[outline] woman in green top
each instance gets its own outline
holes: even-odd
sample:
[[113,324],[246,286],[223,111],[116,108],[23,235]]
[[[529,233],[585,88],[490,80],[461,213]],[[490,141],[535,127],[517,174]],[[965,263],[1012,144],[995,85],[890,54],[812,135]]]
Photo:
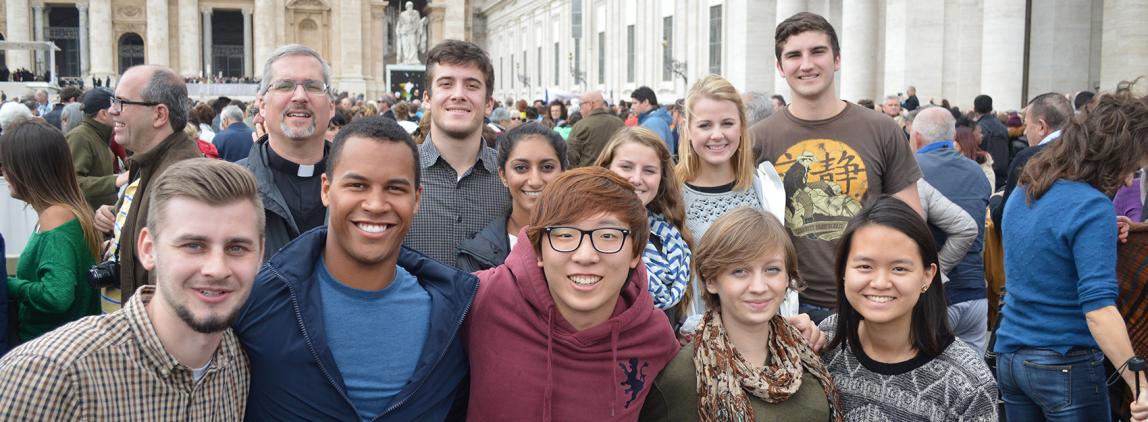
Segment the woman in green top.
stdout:
[[68,146],[62,132],[42,122],[28,122],[6,129],[0,139],[0,163],[12,197],[27,203],[38,213],[38,228],[28,241],[20,257],[15,276],[6,280],[11,294],[18,304],[18,340],[25,343],[68,322],[99,312],[98,292],[87,283],[87,272],[98,254],[100,235],[93,226],[93,216],[79,188]]
[[685,346],[657,377],[642,410],[641,421],[842,421],[842,414],[838,393],[826,368],[799,331],[788,323],[778,312],[788,289],[799,287],[795,250],[779,220],[767,211],[743,206],[719,217],[705,233],[694,251],[695,272],[702,287],[706,310],[692,344]]

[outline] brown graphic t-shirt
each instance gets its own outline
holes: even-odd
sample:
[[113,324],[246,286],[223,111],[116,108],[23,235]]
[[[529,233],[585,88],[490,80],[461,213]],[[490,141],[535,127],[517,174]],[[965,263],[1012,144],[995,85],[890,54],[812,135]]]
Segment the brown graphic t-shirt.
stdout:
[[841,113],[825,120],[813,121],[798,119],[784,109],[751,128],[751,132],[760,161],[771,161],[781,176],[786,193],[785,224],[797,249],[800,275],[808,287],[801,293],[801,302],[836,309],[836,286],[834,264],[836,240],[840,238],[851,218],[882,195],[896,193],[913,184],[922,176],[907,140],[895,121],[872,110],[849,103]]

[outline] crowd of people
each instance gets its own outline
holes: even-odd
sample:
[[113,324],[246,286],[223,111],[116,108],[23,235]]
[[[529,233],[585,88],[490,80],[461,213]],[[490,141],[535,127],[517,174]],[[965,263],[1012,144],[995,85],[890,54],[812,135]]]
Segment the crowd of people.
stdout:
[[356,420],[907,421],[1148,420],[1148,396],[1133,397],[1147,381],[1118,301],[1117,274],[1121,244],[1147,227],[1141,168],[1148,165],[1148,97],[1136,97],[1129,82],[1105,93],[1039,94],[1022,111],[998,112],[983,94],[967,114],[943,101],[923,105],[912,88],[881,101],[845,101],[836,95],[834,74],[842,64],[836,30],[820,15],[799,12],[776,26],[775,56],[792,98],[739,89],[719,74],[698,79],[683,99],[663,105],[649,86],[634,89],[628,100],[610,104],[600,91],[584,92],[574,101],[494,100],[494,67],[485,51],[468,41],[444,40],[427,53],[427,93],[411,102],[333,93],[328,61],[304,45],[281,45],[266,58],[255,101],[189,101],[185,79],[164,66],[137,65],[120,76],[114,89],[67,87],[51,105],[46,92],[0,106],[0,162],[11,196],[35,209],[39,223],[8,282],[0,284],[0,307],[1,328],[0,420]]

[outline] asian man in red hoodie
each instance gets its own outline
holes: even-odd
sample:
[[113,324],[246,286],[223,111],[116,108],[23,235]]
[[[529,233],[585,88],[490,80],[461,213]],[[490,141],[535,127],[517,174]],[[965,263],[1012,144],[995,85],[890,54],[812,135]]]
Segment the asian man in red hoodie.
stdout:
[[518,235],[523,241],[513,247],[503,266],[479,273],[479,289],[463,331],[471,367],[468,420],[521,420],[566,421],[637,420],[651,383],[680,347],[666,316],[655,307],[646,286],[647,278],[640,256],[649,236],[646,212],[629,182],[602,168],[581,168],[565,173],[545,187],[529,226]]

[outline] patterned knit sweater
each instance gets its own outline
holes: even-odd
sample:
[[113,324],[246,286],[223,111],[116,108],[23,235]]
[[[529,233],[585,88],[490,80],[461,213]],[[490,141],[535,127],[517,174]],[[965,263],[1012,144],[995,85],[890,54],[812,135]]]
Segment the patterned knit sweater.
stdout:
[[[902,363],[888,364],[873,361],[858,347],[842,346],[825,352],[822,357],[838,388],[845,408],[845,420],[851,421],[999,421],[996,403],[998,394],[997,385],[980,355],[962,341],[953,341],[941,355],[931,359],[923,355]],[[822,322],[820,329],[831,336],[837,319],[833,315]]]

